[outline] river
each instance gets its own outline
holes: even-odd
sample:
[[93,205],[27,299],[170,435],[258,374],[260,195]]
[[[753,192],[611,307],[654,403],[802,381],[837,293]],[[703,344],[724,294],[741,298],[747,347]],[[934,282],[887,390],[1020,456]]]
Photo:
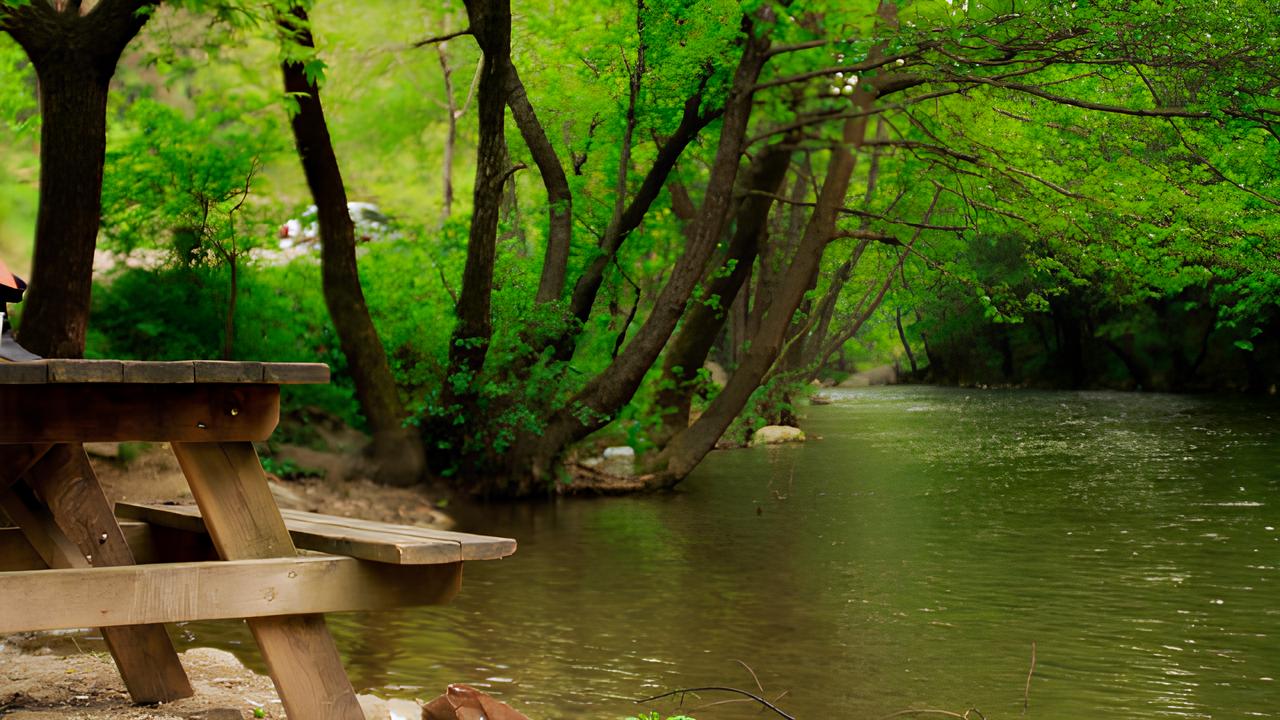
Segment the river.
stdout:
[[[466,521],[466,530],[516,537],[520,551],[508,560],[468,565],[462,593],[451,606],[330,620],[357,688],[387,696],[430,696],[450,682],[470,682],[538,719],[624,717],[643,709],[672,710],[672,700],[637,707],[634,699],[684,687],[722,684],[758,692],[801,719],[876,718],[907,708],[977,709],[988,718],[1280,718],[1280,405],[1271,400],[1120,393],[1064,393],[897,387],[828,392],[835,404],[806,408],[807,445],[714,452],[676,493],[657,496],[491,507]],[[684,705],[698,718],[769,718],[747,702],[693,710],[730,695],[705,692]],[[183,642],[245,649],[247,632],[187,626]]]

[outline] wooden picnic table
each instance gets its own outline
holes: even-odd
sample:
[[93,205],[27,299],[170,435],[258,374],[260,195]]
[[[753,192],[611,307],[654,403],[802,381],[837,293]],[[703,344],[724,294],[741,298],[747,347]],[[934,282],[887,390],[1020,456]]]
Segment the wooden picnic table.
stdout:
[[[329,368],[319,364],[196,361],[162,362],[50,360],[0,365],[0,506],[19,529],[0,532],[0,633],[98,626],[135,703],[165,702],[194,694],[163,623],[230,618],[246,619],[289,716],[298,720],[359,720],[363,717],[323,613],[447,602],[459,590],[463,560],[500,558],[514,551],[515,541],[279,510],[253,444],[268,439],[279,419],[280,384],[327,383]],[[198,507],[128,506],[118,510],[131,521],[119,522],[88,461],[82,442],[155,441],[171,444]]]

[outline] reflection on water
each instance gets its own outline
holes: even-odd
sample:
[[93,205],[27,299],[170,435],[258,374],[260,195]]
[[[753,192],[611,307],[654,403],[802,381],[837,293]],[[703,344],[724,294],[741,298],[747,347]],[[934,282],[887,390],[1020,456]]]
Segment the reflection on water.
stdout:
[[[511,559],[468,565],[462,593],[452,606],[330,619],[357,687],[392,697],[428,696],[459,680],[485,688],[538,718],[620,718],[636,711],[633,698],[696,685],[755,686],[737,659],[754,669],[770,698],[787,691],[779,704],[804,719],[875,717],[908,707],[978,708],[989,717],[1021,716],[1033,641],[1037,657],[1026,718],[1280,717],[1280,471],[1275,402],[1158,395],[957,390],[913,387],[839,391],[835,405],[809,408],[805,429],[818,439],[803,446],[715,453],[674,495],[482,508],[465,529],[518,538],[521,548]],[[201,624],[182,628],[184,644],[227,646],[252,660],[252,642],[239,625]],[[754,706],[720,705],[697,714],[702,718],[761,717]]]

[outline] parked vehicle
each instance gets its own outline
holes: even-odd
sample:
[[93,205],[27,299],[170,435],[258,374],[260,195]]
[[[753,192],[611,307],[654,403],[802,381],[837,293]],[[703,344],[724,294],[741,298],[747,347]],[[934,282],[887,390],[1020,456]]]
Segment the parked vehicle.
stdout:
[[[392,221],[375,204],[364,202],[350,202],[347,207],[355,227],[356,241],[363,242],[385,239],[390,236]],[[291,219],[282,225],[279,232],[279,246],[282,250],[318,241],[317,207],[313,205],[306,209],[300,218]]]

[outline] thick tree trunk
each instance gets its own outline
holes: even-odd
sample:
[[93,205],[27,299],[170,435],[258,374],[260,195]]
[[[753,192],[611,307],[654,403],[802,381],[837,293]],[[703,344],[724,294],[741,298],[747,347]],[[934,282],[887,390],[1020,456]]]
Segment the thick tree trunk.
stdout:
[[[354,226],[348,210],[345,188],[316,85],[308,80],[301,63],[285,62],[282,66],[285,90],[299,103],[291,122],[296,145],[317,211],[321,244],[322,280],[325,300],[356,388],[357,397],[373,435],[373,456],[378,465],[377,480],[389,484],[405,485],[419,481],[424,466],[423,449],[416,432],[404,427],[405,413],[386,355],[370,316],[360,282],[356,260]],[[295,41],[311,49],[314,45],[305,11],[298,5],[292,9],[292,18],[281,18],[282,27]]]
[[[768,215],[790,164],[790,148],[774,144],[757,156],[745,185],[748,193],[737,211],[734,233],[724,256],[706,287],[705,296],[695,301],[686,313],[679,331],[667,348],[657,405],[663,409],[662,425],[657,436],[651,439],[659,446],[687,427],[696,378],[729,317],[729,308],[733,307],[757,257],[761,236],[766,230]],[[728,267],[733,268],[724,274],[718,271]]]
[[[846,198],[856,158],[854,152],[864,141],[867,120],[864,116],[846,121],[843,131],[843,142],[833,150],[822,187],[799,244],[775,291],[770,306],[763,309],[759,332],[753,338],[743,361],[730,377],[726,386],[696,422],[675,436],[657,458],[651,484],[656,487],[668,487],[682,480],[714,446],[716,442],[743,408],[779,355],[793,316],[803,299],[811,280],[820,264],[823,251],[835,234],[835,225]],[[855,106],[865,111],[875,97],[860,90],[855,96]]]
[[102,68],[93,60],[68,51],[37,64],[42,112],[40,193],[32,276],[19,339],[29,350],[46,357],[79,357],[83,355],[90,305],[93,257],[99,225],[106,140],[106,110],[108,86],[114,66]]
[[22,344],[45,357],[82,357],[90,308],[93,256],[99,227],[106,140],[106,114],[108,87],[121,53],[150,16],[139,11],[159,0],[102,0],[88,14],[80,15],[80,4],[57,6],[44,2],[0,5],[0,25],[23,47],[37,72],[42,116],[40,191],[32,274],[20,335]]

